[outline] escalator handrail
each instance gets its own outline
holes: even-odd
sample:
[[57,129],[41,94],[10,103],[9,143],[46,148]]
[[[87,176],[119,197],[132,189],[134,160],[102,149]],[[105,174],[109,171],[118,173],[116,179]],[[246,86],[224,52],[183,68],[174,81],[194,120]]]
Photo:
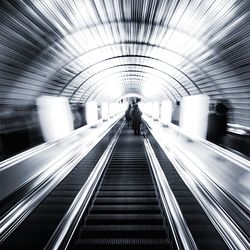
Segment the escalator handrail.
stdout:
[[[197,176],[186,169],[184,162],[188,161],[188,159],[183,153],[183,157],[180,161],[178,158],[174,164],[175,159],[172,159],[172,162],[175,166],[178,172],[183,179],[186,183],[210,220],[218,231],[223,239],[227,244],[230,249],[250,249],[250,245],[248,237],[245,234],[237,225],[235,222],[225,210],[218,200],[214,197],[211,191],[213,189],[208,184],[204,185],[203,181],[201,181],[203,173],[197,171]],[[219,188],[215,184],[213,185],[211,180],[208,180],[215,190],[216,189],[220,192]]]
[[[33,182],[37,182],[36,180],[42,175],[46,175],[46,172],[50,170],[56,162],[61,160],[63,158],[68,154],[73,153],[79,149],[84,143],[86,147],[108,130],[121,118],[118,116],[113,119],[94,129],[90,129],[89,125],[78,129],[68,136],[60,140],[49,142],[15,156],[3,162],[2,167],[0,170],[0,181],[1,185],[0,202],[12,195],[25,186],[31,186]],[[9,182],[4,176],[10,176]],[[93,130],[98,130],[98,137],[94,131]],[[90,131],[92,133],[87,133]]]
[[[159,132],[163,132],[168,139],[163,143],[163,147],[167,147],[172,149],[175,147],[177,151],[183,151],[182,147],[184,146],[187,155],[195,163],[197,168],[201,169],[206,176],[210,179],[228,196],[230,196],[230,200],[234,202],[246,212],[247,214],[250,208],[250,202],[248,198],[249,188],[250,162],[218,146],[206,141],[206,146],[201,139],[195,139],[183,133],[179,127],[175,129],[179,131],[177,136],[171,137],[172,130],[169,134],[160,124],[154,123],[145,117],[145,122],[151,125],[155,135],[161,140],[162,133],[158,134],[158,128]],[[197,153],[196,148],[201,150],[201,156]],[[211,163],[207,161],[211,155]],[[212,149],[208,146],[212,144]]]
[[41,153],[45,150],[57,145],[57,144],[62,142],[63,141],[75,136],[76,134],[80,133],[85,130],[91,127],[88,125],[86,125],[82,127],[76,130],[75,130],[65,137],[55,140],[43,143],[40,145],[34,147],[18,154],[11,157],[1,162],[0,163],[0,173],[8,168],[12,167],[12,166],[17,164],[37,154]]
[[12,167],[12,166],[17,164],[47,149],[51,147],[57,143],[54,141],[50,141],[52,142],[47,142],[32,148],[20,153],[0,162],[0,173],[8,168]]
[[200,139],[200,140],[204,146],[205,146],[211,150],[212,150],[219,155],[223,157],[237,165],[248,170],[250,170],[250,161],[230,151],[215,144],[209,141],[204,139]]
[[[60,139],[55,140],[47,142],[45,142],[39,145],[24,151],[7,159],[0,162],[0,173],[8,168],[12,167],[12,166],[17,164],[37,154],[41,153],[47,149],[48,149],[55,146],[59,143],[69,140],[69,139],[74,137],[79,134],[88,129],[92,127],[91,126],[87,124],[73,131],[68,135]],[[99,121],[95,124],[98,125],[103,121],[101,120],[97,120]]]
[[68,174],[97,144],[117,123],[120,119],[112,123],[104,133],[93,141],[86,145],[85,144],[76,151],[69,155],[65,162],[63,159],[57,163],[53,166],[54,170],[46,180],[44,180],[38,185],[28,192],[26,196],[25,196],[1,218],[0,223],[0,243],[4,241],[22,222],[39,204]]
[[226,159],[243,168],[250,169],[250,161],[226,149],[207,140],[193,136],[192,136],[184,131],[182,128],[176,125],[171,123],[169,126],[170,127],[178,133],[183,136],[184,136],[189,139],[193,140],[198,141],[204,145],[207,149],[212,150],[217,154]]
[[84,185],[78,193],[67,212],[66,213],[55,230],[53,234],[44,249],[65,249],[67,248],[74,233],[78,225],[81,218],[84,213],[89,202],[107,164],[114,148],[119,137],[119,135],[124,125],[124,121],[117,131],[109,145],[101,157]]
[[154,174],[163,206],[172,230],[176,244],[178,249],[187,249],[194,250],[198,249],[191,233],[183,216],[176,199],[163,172],[152,147],[148,139],[144,138],[144,143],[149,160]]
[[[218,200],[214,197],[209,189],[209,185],[223,194],[224,191],[209,178],[207,178],[206,174],[201,171],[195,167],[195,163],[190,160],[188,155],[183,151],[176,147],[177,146],[172,145],[171,152],[169,150],[162,140],[153,130],[149,128],[149,129],[152,134],[161,148],[169,159],[189,188],[211,221],[217,229],[220,234],[231,250],[232,249],[250,249],[250,244],[248,238],[241,229],[237,226],[235,222],[223,208]],[[207,182],[206,187],[201,180],[202,176],[205,176]],[[196,169],[196,174],[192,173],[189,169]],[[188,169],[187,164],[194,165]]]

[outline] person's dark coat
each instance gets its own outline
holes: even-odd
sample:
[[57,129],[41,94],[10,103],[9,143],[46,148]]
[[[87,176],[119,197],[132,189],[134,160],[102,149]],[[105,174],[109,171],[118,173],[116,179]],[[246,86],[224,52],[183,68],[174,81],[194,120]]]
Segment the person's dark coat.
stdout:
[[142,116],[142,112],[139,110],[138,106],[135,106],[132,112],[131,113],[133,124],[134,133],[135,135],[139,135],[140,133],[140,126],[142,121],[141,116]]

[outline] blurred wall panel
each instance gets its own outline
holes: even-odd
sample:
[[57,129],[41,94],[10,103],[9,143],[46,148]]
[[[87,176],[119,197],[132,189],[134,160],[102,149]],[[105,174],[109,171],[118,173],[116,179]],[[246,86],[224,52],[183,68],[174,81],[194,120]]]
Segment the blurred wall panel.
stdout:
[[40,124],[45,141],[57,140],[62,138],[68,135],[74,129],[72,115],[69,104],[67,99],[62,97],[42,96],[37,99],[38,112]]
[[185,130],[187,134],[198,137],[206,139],[207,131],[208,118],[209,104],[209,97],[206,95],[196,95],[192,96],[189,96],[185,97],[181,100],[180,111],[180,127],[184,129]]

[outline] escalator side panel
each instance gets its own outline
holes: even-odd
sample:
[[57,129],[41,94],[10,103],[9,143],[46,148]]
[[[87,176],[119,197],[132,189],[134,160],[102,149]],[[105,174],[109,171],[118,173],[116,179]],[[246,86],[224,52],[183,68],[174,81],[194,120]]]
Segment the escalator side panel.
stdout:
[[0,245],[0,249],[16,250],[19,249],[43,249],[46,244],[62,218],[68,209],[78,192],[84,184],[101,156],[110,142],[121,123],[119,121],[111,130],[88,154],[61,182],[35,209],[13,233]]
[[190,230],[190,231],[194,238],[197,245],[198,249],[212,249],[210,250],[219,249],[228,249],[226,244],[221,237],[193,195],[179,175],[174,167],[163,151],[158,143],[150,133],[147,129],[147,134],[150,142],[153,148],[164,173],[175,196],[184,217]]

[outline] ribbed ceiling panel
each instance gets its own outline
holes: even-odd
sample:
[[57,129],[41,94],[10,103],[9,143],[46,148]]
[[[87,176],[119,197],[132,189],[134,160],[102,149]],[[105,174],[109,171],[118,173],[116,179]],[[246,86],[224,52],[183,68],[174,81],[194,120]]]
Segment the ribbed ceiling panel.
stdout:
[[[129,94],[134,94],[140,96],[146,100],[158,100],[169,99],[173,101],[180,100],[182,96],[204,93],[208,94],[213,101],[223,98],[229,100],[232,106],[231,122],[250,126],[250,85],[249,12],[249,5],[248,0],[165,0],[14,0],[0,0],[0,104],[1,110],[12,109],[18,106],[33,105],[37,97],[41,95],[52,95],[68,97],[71,103],[79,103],[83,104],[88,100],[106,101],[111,102]],[[109,88],[115,89],[114,94],[110,94]]]

